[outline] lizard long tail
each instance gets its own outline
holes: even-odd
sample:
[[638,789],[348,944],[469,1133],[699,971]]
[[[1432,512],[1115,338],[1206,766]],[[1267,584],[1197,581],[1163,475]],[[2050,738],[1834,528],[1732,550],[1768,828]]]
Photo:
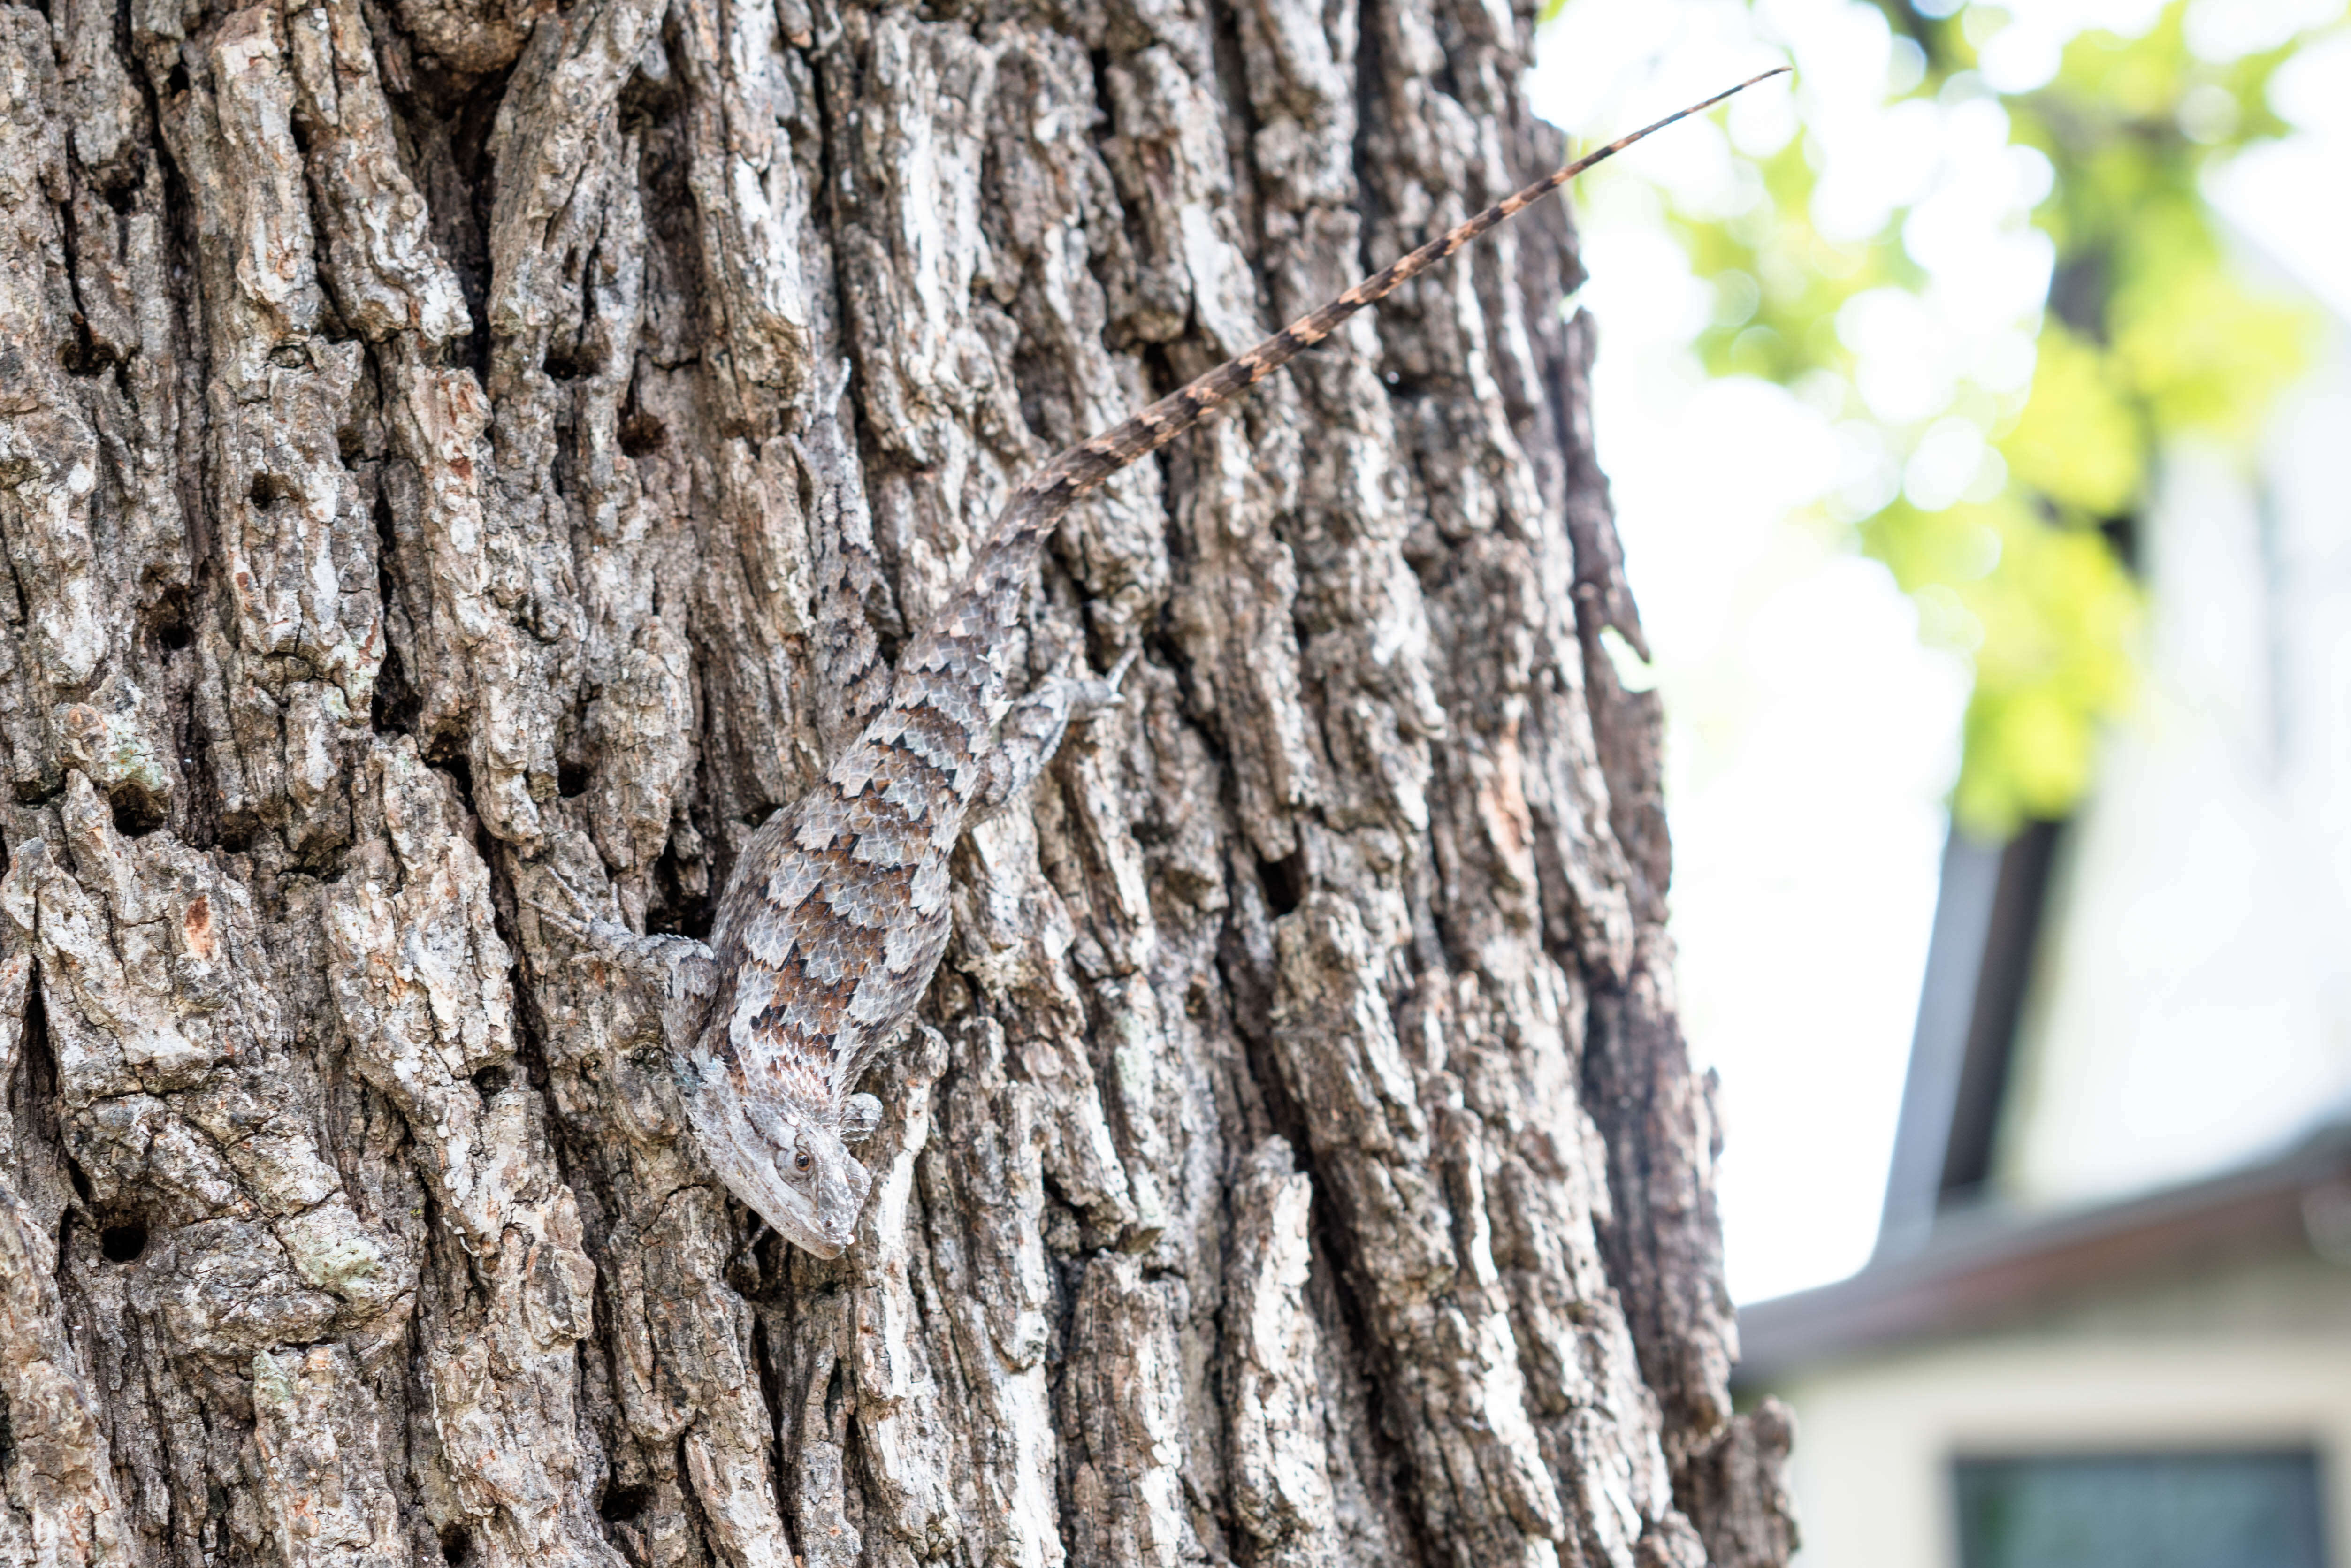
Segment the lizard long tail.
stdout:
[[1208,413],[1329,336],[1342,323],[1595,165],[1656,131],[1792,68],[1780,67],[1761,74],[1608,143],[1529,184],[1346,290],[1334,299],[1113,427],[1057,455],[1019,487],[942,623],[909,653],[915,669],[932,664],[940,643],[958,641],[977,629],[975,622],[1018,612],[1017,580],[1024,580],[1029,558],[1076,500],[1125,467],[1191,429]]
[[1335,299],[1106,432],[1057,455],[1022,488],[1043,490],[1065,476],[1081,494],[1196,425],[1205,415],[1322,340],[1344,321],[1594,166],[1656,131],[1706,110],[1758,83],[1792,69],[1783,66],[1761,74],[1606,144],[1529,184],[1346,290]]

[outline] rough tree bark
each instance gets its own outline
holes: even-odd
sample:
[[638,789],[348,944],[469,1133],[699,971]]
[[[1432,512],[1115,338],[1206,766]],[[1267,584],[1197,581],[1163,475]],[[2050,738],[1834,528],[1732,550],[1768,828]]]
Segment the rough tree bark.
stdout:
[[1046,563],[1027,662],[1144,649],[1124,710],[1076,740],[1028,803],[973,833],[959,857],[956,940],[916,1038],[875,1075],[888,1106],[860,1242],[828,1264],[765,1239],[698,1160],[643,998],[538,918],[558,875],[654,928],[698,932],[747,831],[812,778],[858,699],[826,679],[824,649],[920,625],[1023,470],[1550,164],[1561,149],[1520,96],[1531,13],[1470,0],[1092,0],[866,8],[828,0],[55,0],[0,8],[0,719],[9,785],[0,812],[0,1561],[46,1564],[564,1564],[1781,1563],[1784,1422],[1731,1416],[1708,1095],[1684,1061],[1668,972],[1654,706],[1617,686],[1601,631],[1637,639],[1586,420],[1591,326],[1555,310],[1578,274],[1559,208],[1483,246],[1081,511]]

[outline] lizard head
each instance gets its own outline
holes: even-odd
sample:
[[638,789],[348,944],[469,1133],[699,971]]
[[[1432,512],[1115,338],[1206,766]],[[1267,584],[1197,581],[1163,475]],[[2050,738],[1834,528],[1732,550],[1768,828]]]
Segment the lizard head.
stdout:
[[832,1259],[850,1243],[871,1187],[872,1176],[849,1152],[841,1132],[823,1120],[778,1104],[748,1104],[713,1074],[687,1097],[688,1113],[704,1150],[724,1182],[787,1239],[819,1258]]
[[785,1133],[773,1143],[774,1151],[763,1178],[738,1189],[753,1196],[754,1207],[786,1239],[820,1258],[835,1257],[852,1239],[871,1186],[871,1173],[851,1155],[837,1134],[819,1124],[799,1124],[779,1116]]

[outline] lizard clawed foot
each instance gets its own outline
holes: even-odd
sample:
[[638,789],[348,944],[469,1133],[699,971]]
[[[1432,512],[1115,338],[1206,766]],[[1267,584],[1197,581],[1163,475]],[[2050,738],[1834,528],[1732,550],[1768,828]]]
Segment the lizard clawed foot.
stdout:
[[770,1231],[772,1228],[763,1215],[753,1209],[754,1224],[749,1236],[739,1250],[738,1257],[749,1260],[753,1268],[757,1268],[756,1249],[758,1244]]
[[547,875],[571,901],[574,909],[569,912],[559,910],[533,897],[517,883],[516,894],[517,902],[534,911],[549,924],[577,940],[589,941],[596,916],[590,902],[559,875],[549,870]]
[[674,1059],[680,1058],[696,1038],[707,1004],[718,988],[716,959],[705,945],[686,937],[665,935],[639,935],[623,924],[602,917],[580,892],[549,868],[546,875],[574,903],[576,914],[557,911],[517,889],[517,898],[586,949],[572,956],[573,966],[590,967],[600,963],[613,965],[650,987],[660,1003],[665,1040]]
[[1123,703],[1123,684],[1125,677],[1139,657],[1142,649],[1139,643],[1123,655],[1107,676],[1104,683],[1111,690],[1113,703]]
[[1057,676],[1068,702],[1067,715],[1069,722],[1081,722],[1126,706],[1121,685],[1141,653],[1139,645],[1124,653],[1106,677],[1077,676]]
[[586,945],[608,947],[625,946],[640,939],[625,925],[598,915],[594,904],[560,875],[549,869],[546,877],[563,892],[574,906],[570,912],[559,911],[517,888],[517,901],[531,908],[553,926]]

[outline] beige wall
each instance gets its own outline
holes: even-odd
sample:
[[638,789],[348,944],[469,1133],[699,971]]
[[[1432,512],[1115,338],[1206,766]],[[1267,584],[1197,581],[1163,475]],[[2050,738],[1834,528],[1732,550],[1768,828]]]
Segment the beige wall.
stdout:
[[2066,1331],[1949,1343],[1815,1372],[1778,1389],[1798,1413],[1793,1469],[1805,1545],[1796,1562],[1803,1568],[1953,1568],[1957,1557],[1949,1469],[1953,1457],[2043,1451],[2310,1445],[2319,1453],[2333,1561],[2351,1568],[2351,1336],[2313,1330],[2269,1334],[2168,1333],[2109,1337]]

